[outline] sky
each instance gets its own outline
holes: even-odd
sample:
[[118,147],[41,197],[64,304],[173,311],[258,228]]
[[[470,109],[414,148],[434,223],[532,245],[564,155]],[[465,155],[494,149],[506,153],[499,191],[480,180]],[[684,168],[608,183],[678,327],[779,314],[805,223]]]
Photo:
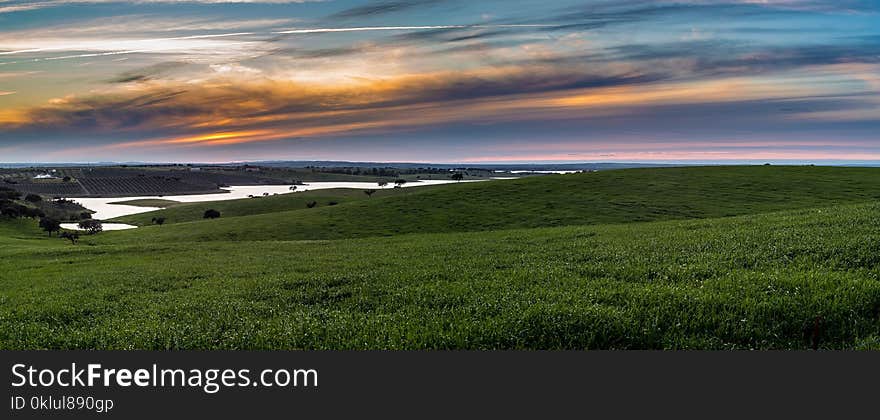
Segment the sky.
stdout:
[[0,0],[0,162],[217,162],[271,160],[326,160],[457,163],[530,162],[719,162],[766,161],[828,162],[880,161],[880,1],[838,0],[647,1],[643,0],[408,0],[386,1],[324,0],[37,0]]

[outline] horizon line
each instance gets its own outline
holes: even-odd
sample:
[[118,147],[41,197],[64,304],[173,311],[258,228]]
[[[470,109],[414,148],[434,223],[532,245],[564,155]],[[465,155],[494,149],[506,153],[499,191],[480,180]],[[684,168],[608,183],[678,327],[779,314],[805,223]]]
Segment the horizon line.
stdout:
[[194,164],[209,165],[221,165],[275,163],[300,163],[317,162],[340,163],[391,164],[459,165],[486,166],[511,165],[587,165],[618,164],[671,165],[750,165],[775,164],[795,164],[799,165],[822,164],[849,164],[880,165],[880,160],[818,159],[811,160],[795,159],[728,159],[706,160],[671,160],[593,161],[564,160],[556,161],[488,161],[472,162],[464,161],[454,162],[403,161],[340,160],[326,159],[276,159],[270,160],[212,161],[36,161],[0,162],[0,167],[7,165],[109,165],[117,164],[126,165],[190,165]]

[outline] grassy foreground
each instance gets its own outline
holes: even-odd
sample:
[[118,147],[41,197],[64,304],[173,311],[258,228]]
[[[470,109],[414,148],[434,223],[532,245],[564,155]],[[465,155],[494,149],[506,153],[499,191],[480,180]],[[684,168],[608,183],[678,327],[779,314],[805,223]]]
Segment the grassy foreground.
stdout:
[[[100,234],[73,246],[42,236],[29,221],[0,223],[0,348],[254,349],[601,348],[607,349],[740,348],[837,348],[880,349],[880,205],[868,170],[860,186],[838,174],[838,185],[813,196],[786,188],[789,201],[807,208],[734,217],[466,232],[427,233],[340,240],[275,241],[276,234],[251,226],[252,240],[227,234],[233,222],[279,214],[240,217]],[[390,208],[442,192],[452,194],[474,188],[524,180],[455,186],[383,199]],[[673,204],[699,198],[692,187],[667,190],[666,201]],[[763,186],[737,193],[718,191],[713,195],[777,197]],[[174,232],[186,239],[193,226],[215,233],[197,239],[169,240]],[[729,212],[699,200],[688,205],[709,214]],[[344,212],[377,198],[346,203],[322,210]],[[747,210],[771,209],[780,204],[754,199]],[[294,219],[320,208],[284,212]],[[862,204],[833,204],[862,199]],[[527,181],[547,184],[546,177]],[[618,177],[638,171],[618,171]]]

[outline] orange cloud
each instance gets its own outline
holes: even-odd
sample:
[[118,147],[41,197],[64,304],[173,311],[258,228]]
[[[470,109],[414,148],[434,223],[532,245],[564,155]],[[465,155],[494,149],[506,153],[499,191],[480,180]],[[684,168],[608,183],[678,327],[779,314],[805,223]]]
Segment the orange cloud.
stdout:
[[206,147],[307,137],[335,136],[375,131],[403,130],[440,124],[466,121],[485,122],[562,119],[622,115],[638,107],[674,104],[693,104],[759,100],[780,100],[829,94],[833,88],[826,85],[783,84],[769,79],[735,77],[687,82],[664,82],[649,74],[608,71],[591,73],[582,68],[561,71],[551,66],[509,66],[458,72],[433,72],[376,78],[354,79],[345,84],[309,82],[248,76],[239,73],[192,82],[157,80],[127,84],[88,96],[72,96],[58,99],[38,108],[0,111],[0,126],[7,130],[78,131],[117,138],[139,138],[132,141],[117,140],[105,148]]

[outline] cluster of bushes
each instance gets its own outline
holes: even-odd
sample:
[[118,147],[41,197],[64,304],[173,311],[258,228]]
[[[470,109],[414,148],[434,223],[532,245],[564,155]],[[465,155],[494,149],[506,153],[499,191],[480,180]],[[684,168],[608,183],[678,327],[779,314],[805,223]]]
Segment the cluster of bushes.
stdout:
[[92,214],[79,204],[78,202],[60,197],[55,197],[48,201],[42,201],[38,203],[49,216],[63,220],[76,221],[92,219]]
[[75,214],[70,216],[70,219],[75,221],[76,220],[88,220],[92,218],[92,214],[88,212],[82,212],[77,215]]
[[0,215],[11,218],[28,218],[49,217],[61,220],[68,220],[73,221],[88,220],[92,218],[92,214],[75,201],[57,197],[50,200],[45,200],[39,194],[24,194],[8,187],[0,187]]
[[0,215],[11,218],[33,218],[44,217],[45,213],[41,209],[30,207],[7,200],[0,200]]
[[[403,175],[434,174],[444,175],[451,171],[447,168],[424,167],[414,168],[393,168],[389,167],[383,168],[345,167],[325,167],[307,166],[306,168],[311,170],[311,172],[328,173],[351,175],[356,175],[371,176],[389,178],[397,178]],[[467,171],[474,172],[487,172],[487,170],[478,168],[458,168],[457,171],[465,171],[464,175],[469,175]]]
[[10,201],[17,200],[21,199],[22,193],[18,191],[11,188],[5,187],[0,187],[0,200],[5,200]]
[[396,177],[400,175],[400,173],[397,169],[391,168],[371,168],[349,167],[323,167],[307,166],[306,168],[311,170],[311,172],[328,173],[351,175],[369,175],[381,177]]
[[14,219],[25,217],[29,219],[35,219],[38,217],[42,217],[46,215],[43,211],[37,208],[25,206],[25,205],[14,203],[10,201],[0,202],[0,214],[7,217]]
[[[36,218],[46,216],[42,210],[17,203],[13,200],[20,200],[22,197],[22,193],[13,189],[4,187],[0,187],[0,215],[12,218]],[[42,200],[40,196],[32,194],[28,194],[25,199],[30,202],[38,202]]]

